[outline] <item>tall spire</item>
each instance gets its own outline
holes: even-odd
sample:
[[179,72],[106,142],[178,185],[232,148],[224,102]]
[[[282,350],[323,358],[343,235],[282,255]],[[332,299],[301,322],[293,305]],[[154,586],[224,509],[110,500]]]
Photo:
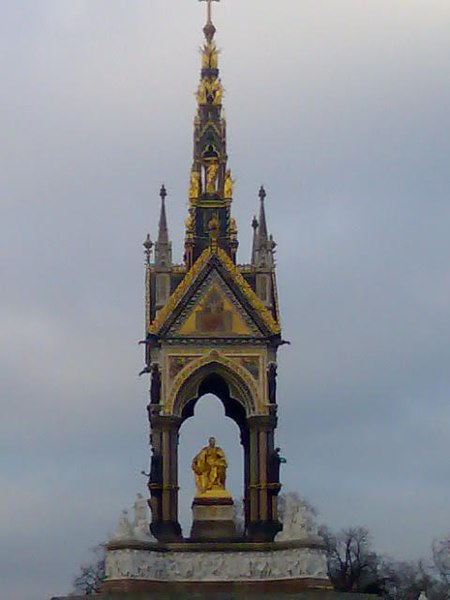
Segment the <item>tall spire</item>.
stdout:
[[161,205],[159,223],[158,237],[155,246],[155,267],[165,268],[170,267],[172,260],[172,246],[169,237],[166,212],[165,200],[167,196],[166,186],[162,185],[160,191]]
[[215,245],[225,250],[234,261],[237,249],[236,228],[231,216],[231,206],[233,191],[233,179],[227,165],[226,136],[226,125],[222,105],[223,87],[219,76],[218,59],[219,52],[214,39],[216,30],[211,20],[211,2],[220,0],[201,0],[207,2],[208,7],[206,24],[204,28],[205,41],[201,50],[202,57],[201,74],[196,96],[197,102],[197,112],[194,122],[194,141],[193,162],[191,171],[189,195],[189,214],[186,221],[185,258],[187,265],[191,266],[197,259],[205,248],[211,244],[209,222],[218,220],[218,232]]
[[252,265],[259,269],[273,268],[274,264],[274,252],[276,245],[271,235],[269,236],[268,232],[265,208],[266,191],[262,185],[259,191],[260,206],[259,221],[255,217],[252,223],[252,226],[254,230],[252,253]]

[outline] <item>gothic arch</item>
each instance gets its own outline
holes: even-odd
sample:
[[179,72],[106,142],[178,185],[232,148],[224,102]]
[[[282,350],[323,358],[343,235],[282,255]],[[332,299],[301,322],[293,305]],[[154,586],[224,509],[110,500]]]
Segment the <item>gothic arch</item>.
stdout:
[[192,416],[195,404],[200,397],[207,393],[212,393],[219,397],[224,405],[227,416],[232,417],[241,427],[242,421],[255,414],[258,393],[251,377],[245,369],[232,360],[213,351],[213,352],[190,363],[182,370],[174,381],[168,401],[167,407],[174,416],[184,420]]

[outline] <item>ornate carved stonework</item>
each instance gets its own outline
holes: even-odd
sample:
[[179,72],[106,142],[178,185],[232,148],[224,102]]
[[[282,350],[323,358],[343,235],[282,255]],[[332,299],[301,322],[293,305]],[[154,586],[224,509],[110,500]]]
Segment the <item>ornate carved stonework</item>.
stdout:
[[260,375],[260,361],[258,356],[241,356],[238,360],[243,367],[248,370],[255,380],[258,380]]
[[175,379],[179,372],[191,362],[193,361],[195,357],[183,355],[178,356],[169,356],[169,376],[171,380]]
[[319,548],[290,548],[273,551],[231,551],[223,552],[205,551],[161,552],[156,549],[125,549],[109,550],[106,562],[106,580],[129,579],[165,582],[202,581],[220,582],[235,581],[263,581],[307,578],[321,580],[327,580],[326,558],[323,550]]

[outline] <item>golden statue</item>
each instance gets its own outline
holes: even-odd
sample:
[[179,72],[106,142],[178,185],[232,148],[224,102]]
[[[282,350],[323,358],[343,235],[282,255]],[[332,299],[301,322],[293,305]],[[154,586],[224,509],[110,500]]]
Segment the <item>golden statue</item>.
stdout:
[[207,80],[203,79],[202,79],[199,85],[197,93],[197,100],[199,104],[206,104],[207,102],[207,90],[208,84]]
[[233,190],[233,180],[231,176],[231,171],[228,169],[226,172],[225,180],[224,185],[224,196],[227,200],[232,198]]
[[211,161],[206,168],[206,192],[212,194],[216,192],[216,183],[218,172],[218,163],[215,161]]
[[200,173],[197,171],[193,169],[191,172],[190,185],[189,197],[192,198],[198,198],[200,191]]
[[213,98],[213,103],[214,105],[218,105],[222,103],[223,90],[221,82],[218,80],[216,80],[211,83],[210,87],[211,95]]
[[197,492],[197,496],[229,497],[230,493],[225,489],[226,477],[226,470],[228,466],[227,460],[224,452],[220,447],[216,446],[216,441],[214,437],[210,437],[208,445],[203,448],[194,458],[192,462],[192,469],[194,473]]
[[192,232],[194,228],[194,222],[193,218],[191,214],[189,214],[187,218],[185,220],[185,225],[187,232]]
[[237,237],[238,229],[237,231],[237,226],[235,218],[231,217],[230,222],[230,237],[235,240]]
[[202,67],[205,69],[217,69],[218,65],[218,53],[215,44],[212,43],[204,46],[202,54]]

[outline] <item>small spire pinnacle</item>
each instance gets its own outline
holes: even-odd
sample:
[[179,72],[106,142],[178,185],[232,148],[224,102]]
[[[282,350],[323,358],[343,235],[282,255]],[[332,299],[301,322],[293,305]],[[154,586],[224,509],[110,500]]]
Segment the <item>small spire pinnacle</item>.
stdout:
[[165,199],[167,196],[167,192],[165,187],[163,183],[160,190],[161,206],[159,225],[159,229],[158,242],[161,243],[166,243],[169,241],[168,232],[167,219],[166,214]]
[[265,204],[266,192],[263,185],[261,185],[259,192],[260,204],[259,229],[258,233],[259,241],[267,241],[268,237],[268,233],[267,226],[265,211]]
[[258,228],[259,224],[255,214],[252,221],[253,235],[251,262],[254,266],[255,265],[257,260],[258,244]]
[[168,230],[166,211],[165,200],[167,196],[166,186],[162,185],[160,191],[161,204],[158,237],[155,246],[155,265],[159,268],[165,268],[169,267],[172,261],[172,253]]
[[154,245],[152,241],[151,242],[150,234],[147,234],[147,236],[143,244],[145,250],[144,251],[146,258],[146,263],[150,265],[152,249]]

